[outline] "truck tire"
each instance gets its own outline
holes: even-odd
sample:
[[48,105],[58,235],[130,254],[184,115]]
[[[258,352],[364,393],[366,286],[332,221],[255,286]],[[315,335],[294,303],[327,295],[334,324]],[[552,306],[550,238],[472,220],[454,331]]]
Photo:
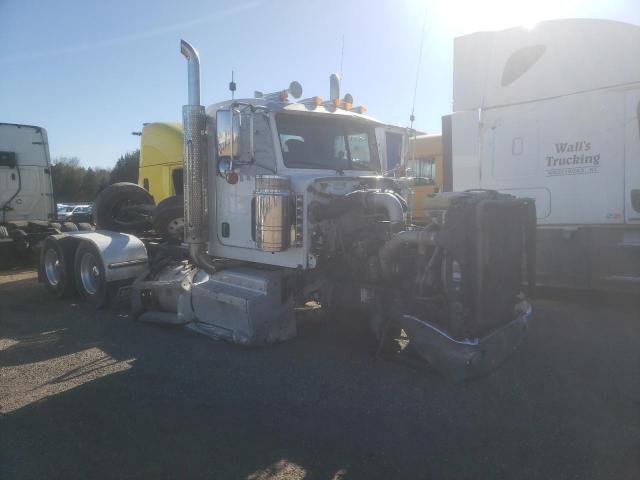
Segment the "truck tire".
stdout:
[[73,271],[73,264],[74,260],[73,249],[73,244],[66,242],[61,242],[52,237],[47,237],[43,243],[40,256],[40,276],[46,290],[55,297],[59,298],[72,296],[75,292],[75,283]]
[[82,222],[77,224],[77,227],[79,231],[93,231],[94,229],[94,228],[91,224]]
[[87,241],[82,241],[75,252],[74,263],[74,276],[77,290],[89,305],[97,309],[103,308],[107,305],[108,295],[108,287],[105,275],[105,268],[100,254],[96,247],[91,243]]
[[175,195],[166,198],[157,204],[153,217],[153,227],[157,234],[182,241],[184,238],[184,201],[182,195]]
[[0,226],[0,239],[5,239],[9,238],[9,234],[7,228],[4,226]]
[[151,215],[145,214],[145,210],[137,211],[131,209],[137,206],[151,206],[155,203],[151,194],[141,187],[133,183],[125,182],[119,182],[106,187],[97,197],[94,206],[94,219],[97,228],[128,233],[137,233],[151,228]]
[[78,227],[74,223],[70,222],[64,222],[61,227],[61,231],[64,232],[78,231]]

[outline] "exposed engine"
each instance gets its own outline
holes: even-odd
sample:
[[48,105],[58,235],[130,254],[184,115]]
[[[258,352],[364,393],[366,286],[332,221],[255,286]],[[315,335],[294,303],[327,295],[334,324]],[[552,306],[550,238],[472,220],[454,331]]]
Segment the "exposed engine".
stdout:
[[[309,205],[309,219],[313,223],[312,252],[318,256],[318,265],[326,275],[328,288],[323,291],[323,302],[333,305],[364,306],[370,311],[372,328],[382,344],[402,329],[417,348],[425,347],[423,333],[430,330],[455,342],[475,341],[519,319],[529,309],[524,292],[526,283],[533,287],[534,271],[535,208],[532,202],[493,192],[472,192],[436,195],[432,199],[432,222],[425,227],[408,226],[397,216],[406,213],[404,201],[393,190],[358,188],[342,196],[311,189],[318,199]],[[462,364],[473,358],[483,371],[483,364],[497,362],[505,353],[475,349],[471,356],[465,356]],[[433,344],[422,351],[433,362]],[[468,374],[458,369],[453,375],[462,378]],[[488,356],[483,363],[478,355]]]

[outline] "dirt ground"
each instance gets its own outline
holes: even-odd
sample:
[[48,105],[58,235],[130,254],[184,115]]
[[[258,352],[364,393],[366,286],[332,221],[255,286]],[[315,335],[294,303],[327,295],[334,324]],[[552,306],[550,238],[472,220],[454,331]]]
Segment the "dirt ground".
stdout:
[[488,377],[462,384],[449,384],[433,372],[374,357],[375,348],[362,322],[345,314],[325,319],[317,310],[298,315],[298,339],[267,348],[246,349],[202,337],[181,329],[136,323],[124,312],[97,312],[74,300],[54,300],[47,296],[31,271],[0,272],[0,477],[4,479],[200,478],[207,479],[442,479],[449,478],[640,479],[640,309],[636,299],[595,300],[590,297],[537,301],[528,338],[510,361]]

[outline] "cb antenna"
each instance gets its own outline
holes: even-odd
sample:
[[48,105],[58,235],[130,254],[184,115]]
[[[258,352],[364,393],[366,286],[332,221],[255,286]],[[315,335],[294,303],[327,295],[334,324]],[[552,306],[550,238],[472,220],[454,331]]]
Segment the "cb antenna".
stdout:
[[424,42],[426,22],[428,8],[429,7],[425,6],[422,25],[420,46],[419,51],[417,66],[416,77],[413,97],[412,108],[410,118],[410,127],[413,131],[413,123],[415,119],[415,106],[418,86],[420,73]]
[[236,88],[236,84],[234,81],[234,72],[232,69],[231,76],[231,81],[229,84],[229,90],[231,91],[232,99],[233,101]]
[[343,32],[342,36],[341,47],[340,65],[339,74],[341,80],[343,77],[343,68],[344,52],[345,36]]

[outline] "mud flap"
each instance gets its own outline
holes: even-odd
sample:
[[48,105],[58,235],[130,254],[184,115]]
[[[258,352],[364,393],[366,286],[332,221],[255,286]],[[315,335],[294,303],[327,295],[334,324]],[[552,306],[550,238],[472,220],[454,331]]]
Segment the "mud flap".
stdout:
[[398,320],[409,338],[411,346],[416,353],[429,362],[432,367],[454,382],[459,382],[476,377],[488,374],[499,366],[522,342],[526,333],[528,322],[532,311],[530,306],[515,319],[481,338],[458,340],[453,338],[439,328],[425,321],[410,315],[402,315]]

